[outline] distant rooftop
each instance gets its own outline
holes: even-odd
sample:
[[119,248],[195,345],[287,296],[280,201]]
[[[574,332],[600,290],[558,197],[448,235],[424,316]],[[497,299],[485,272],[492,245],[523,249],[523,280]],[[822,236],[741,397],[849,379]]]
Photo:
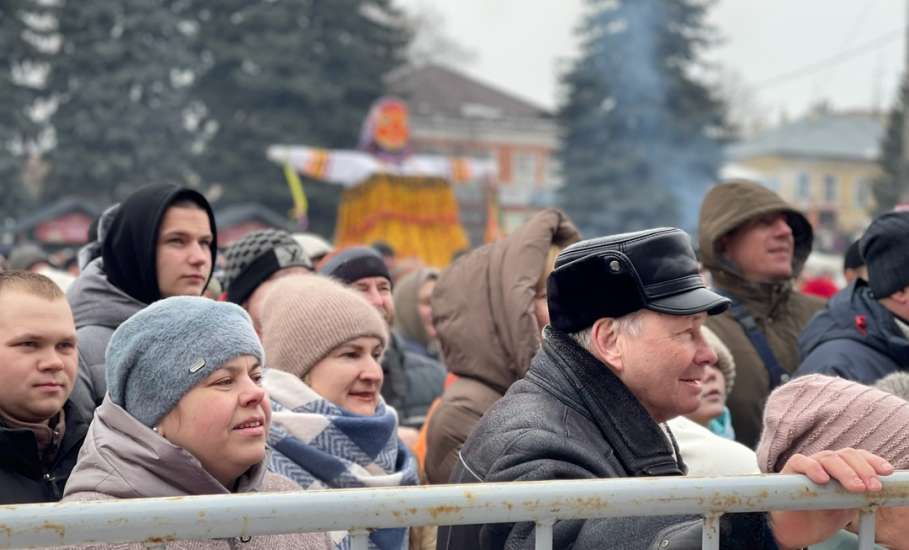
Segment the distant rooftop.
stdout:
[[415,67],[405,67],[392,72],[387,79],[387,83],[392,93],[406,100],[413,115],[442,115],[460,118],[497,119],[502,118],[550,118],[553,114],[544,108],[450,68],[434,64],[427,64]]
[[878,157],[880,144],[885,128],[885,121],[883,117],[866,113],[843,113],[823,112],[810,115],[796,121],[763,131],[752,137],[729,147],[727,153],[728,159],[734,161],[763,156],[771,156],[808,157],[847,160],[873,161]]
[[13,233],[18,233],[28,231],[41,224],[67,214],[75,212],[80,212],[93,219],[100,215],[101,210],[93,204],[81,198],[69,196],[57,200],[51,204],[45,205],[38,209],[20,218],[12,229]]

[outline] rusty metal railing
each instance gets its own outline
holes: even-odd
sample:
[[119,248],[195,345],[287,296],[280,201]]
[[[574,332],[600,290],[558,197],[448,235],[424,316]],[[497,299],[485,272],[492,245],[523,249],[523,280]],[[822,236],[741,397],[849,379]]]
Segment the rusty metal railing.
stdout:
[[525,482],[232,495],[0,506],[0,549],[93,543],[142,542],[152,547],[176,540],[245,537],[268,534],[346,530],[351,533],[353,550],[366,550],[369,529],[412,526],[528,522],[536,523],[536,550],[552,550],[552,524],[556,520],[688,514],[705,516],[703,548],[713,550],[719,548],[719,519],[722,514],[774,510],[861,509],[860,549],[873,548],[875,512],[879,506],[909,506],[909,470],[883,478],[884,490],[871,494],[849,494],[834,482],[820,487],[801,476],[784,475],[701,478],[679,477]]

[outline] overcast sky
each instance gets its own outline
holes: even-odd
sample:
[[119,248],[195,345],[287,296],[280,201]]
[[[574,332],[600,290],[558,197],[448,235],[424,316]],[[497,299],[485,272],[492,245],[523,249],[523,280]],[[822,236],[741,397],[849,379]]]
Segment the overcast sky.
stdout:
[[[820,100],[828,100],[835,108],[852,109],[888,108],[894,98],[904,59],[904,32],[907,0],[719,0],[709,16],[724,39],[709,57],[738,74],[745,89],[751,90],[752,100],[741,106],[775,121],[785,111],[792,118]],[[585,10],[584,0],[395,0],[405,10],[430,10],[442,16],[445,32],[475,54],[472,59],[458,68],[487,82],[550,108],[557,104],[557,67],[578,53],[574,32]],[[844,62],[819,68],[809,68],[838,57],[849,57]],[[780,78],[792,74],[804,75],[797,78]]]

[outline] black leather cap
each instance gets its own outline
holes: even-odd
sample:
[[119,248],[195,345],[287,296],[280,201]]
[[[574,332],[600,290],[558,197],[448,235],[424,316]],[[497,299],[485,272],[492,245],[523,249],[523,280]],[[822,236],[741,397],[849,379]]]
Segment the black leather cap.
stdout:
[[604,317],[616,318],[643,309],[674,315],[688,315],[703,312],[713,315],[723,312],[731,304],[728,299],[706,288],[698,270],[698,264],[689,237],[684,231],[674,228],[657,228],[581,241],[563,250],[556,259],[555,268],[547,280],[550,323],[555,328],[564,332],[575,332],[588,328],[598,319]]

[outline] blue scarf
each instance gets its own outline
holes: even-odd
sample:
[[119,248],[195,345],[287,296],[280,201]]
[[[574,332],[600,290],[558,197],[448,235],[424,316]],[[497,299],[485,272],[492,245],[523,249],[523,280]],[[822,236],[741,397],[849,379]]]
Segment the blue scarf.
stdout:
[[735,440],[735,435],[731,419],[731,414],[729,408],[725,406],[721,415],[709,421],[707,428],[715,434],[727,439]]
[[[320,396],[295,375],[271,369],[266,372],[264,384],[270,395],[273,414],[268,443],[272,450],[268,463],[268,469],[293,480],[305,489],[380,487],[415,485],[419,483],[416,460],[397,437],[397,416],[395,410],[381,402],[373,416],[361,416],[347,411]],[[369,549],[374,550],[406,550],[408,541],[407,528],[376,529],[369,535]],[[337,548],[346,550],[351,545],[347,532],[330,533]]]

